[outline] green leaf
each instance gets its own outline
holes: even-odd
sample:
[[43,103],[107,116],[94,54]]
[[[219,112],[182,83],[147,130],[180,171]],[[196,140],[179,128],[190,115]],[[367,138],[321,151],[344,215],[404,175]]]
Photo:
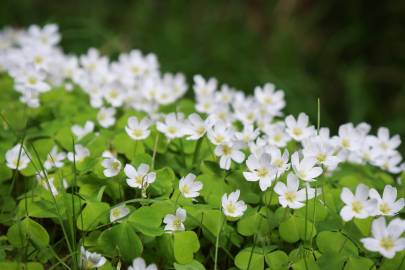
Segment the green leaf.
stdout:
[[[251,236],[255,234],[258,230],[266,232],[268,232],[268,222],[265,217],[264,217],[255,210],[254,212],[249,214],[247,213],[244,214],[237,224],[237,229],[240,234],[244,236]],[[259,228],[260,225],[260,230]]]
[[352,242],[352,241],[339,232],[324,231],[319,233],[316,239],[316,242],[319,248],[319,251],[324,252],[329,252],[346,255],[358,255],[358,250],[356,246]]
[[184,264],[191,263],[193,260],[194,253],[198,251],[200,247],[200,243],[199,243],[197,234],[193,231],[187,231],[183,232],[178,232],[174,234],[174,254],[175,258],[179,263]]
[[271,269],[277,270],[288,269],[289,258],[287,254],[283,251],[279,250],[267,254],[265,257],[265,260],[268,265],[270,268]]
[[81,212],[79,217],[77,217],[77,226],[80,230],[87,231],[93,230],[95,228],[99,225],[108,223],[108,215],[110,208],[108,204],[107,203],[99,202],[87,202],[85,207],[82,212]]
[[[296,216],[292,216],[286,220],[280,223],[279,229],[280,237],[284,240],[290,243],[297,242],[299,239],[304,240],[309,240],[316,235],[316,231],[315,227],[311,221],[305,221],[305,218],[300,217]],[[307,224],[305,227],[305,222]],[[306,233],[305,231],[306,228]]]
[[156,196],[161,195],[168,194],[172,193],[173,189],[173,185],[175,180],[175,175],[172,169],[168,167],[166,167],[156,171],[156,178],[155,182],[152,183],[150,188],[152,195]]
[[402,252],[398,252],[392,259],[384,258],[380,267],[379,270],[401,270],[404,268],[405,264],[405,251],[400,251]]
[[135,258],[141,255],[143,250],[142,243],[138,236],[130,225],[126,223],[121,223],[110,228],[102,232],[98,240],[98,246],[103,252],[106,255],[114,257],[115,256],[119,256],[126,262],[131,262]]
[[177,270],[205,270],[205,268],[199,261],[195,260],[194,260],[190,263],[186,264],[182,264],[174,263],[174,268]]
[[[264,268],[264,259],[263,250],[260,248],[256,247],[252,253],[252,248],[250,247],[242,250],[236,255],[235,260],[235,265],[240,269],[244,270],[250,268],[248,269],[263,270]],[[250,259],[250,263],[249,265],[249,261]]]
[[354,223],[359,230],[362,234],[363,236],[367,236],[370,235],[371,225],[373,219],[374,218],[370,217],[365,219],[360,219],[356,218],[354,219]]
[[26,241],[29,240],[33,242],[37,246],[41,247],[45,247],[49,245],[49,237],[48,233],[43,226],[33,220],[29,218],[25,218],[24,220],[13,225],[8,229],[7,236],[9,241],[13,246],[18,247],[22,247],[26,245]]
[[26,263],[18,262],[13,262],[3,261],[5,262],[0,262],[0,269],[9,270],[19,270],[23,269],[28,270],[42,270],[44,269],[43,265],[37,262],[30,262]]
[[162,220],[159,214],[151,207],[147,206],[143,206],[132,213],[128,218],[128,222],[130,222],[136,230],[148,236],[154,237],[163,234],[163,230],[160,227]]
[[217,210],[208,210],[203,212],[203,214],[202,225],[206,228],[207,228],[210,233],[215,237],[217,236],[220,231],[220,230],[225,218],[221,211]]
[[133,160],[139,154],[141,154],[145,152],[144,148],[143,141],[136,141],[131,139],[126,132],[121,132],[115,136],[112,143],[114,147],[114,148],[117,152],[125,155],[129,160]]
[[345,266],[344,270],[349,270],[368,269],[372,269],[371,267],[374,263],[373,261],[367,258],[361,257],[349,257]]
[[203,188],[201,191],[201,195],[208,204],[214,207],[219,207],[221,203],[221,199],[224,193],[227,193],[231,191],[231,190],[223,180],[223,178],[221,178],[217,175],[211,174],[202,174],[197,177],[197,180],[202,182],[203,184]]
[[[340,270],[342,269],[346,259],[346,257],[339,253],[331,252],[324,252],[317,261],[318,266],[322,269],[335,270]],[[329,245],[332,245],[330,241]]]

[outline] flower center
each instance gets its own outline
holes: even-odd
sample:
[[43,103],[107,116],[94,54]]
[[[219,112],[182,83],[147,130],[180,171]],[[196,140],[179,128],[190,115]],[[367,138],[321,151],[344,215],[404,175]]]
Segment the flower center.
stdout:
[[176,134],[177,132],[177,128],[173,127],[174,126],[169,126],[167,130],[168,132],[168,133],[172,134]]
[[196,129],[198,130],[196,130],[198,134],[203,135],[205,132],[205,127],[201,126],[198,128]]
[[302,135],[303,132],[302,132],[301,128],[296,127],[293,129],[293,133],[295,136],[299,136]]
[[228,213],[232,214],[236,212],[236,208],[234,204],[233,203],[229,203],[228,205],[227,203],[226,209]]
[[349,148],[350,146],[350,141],[347,139],[343,139],[342,142],[342,146],[345,148]]
[[282,138],[281,134],[276,134],[273,136],[273,140],[276,142],[280,142]]
[[363,205],[362,203],[358,201],[354,201],[352,204],[352,211],[358,214],[363,210]]
[[226,155],[230,155],[232,151],[232,148],[226,145],[224,145],[223,148],[223,154]]
[[394,248],[395,244],[392,238],[390,237],[383,237],[380,241],[380,245],[383,249],[388,250],[390,250]]
[[142,136],[143,133],[141,129],[134,129],[132,132],[132,133],[135,137],[139,137]]
[[181,193],[186,194],[190,193],[189,192],[189,188],[188,185],[183,185],[181,188]]
[[268,175],[268,171],[267,168],[260,168],[259,170],[258,168],[257,175],[260,177],[264,177]]
[[111,213],[113,217],[117,218],[118,217],[120,216],[121,212],[119,208],[114,208],[116,209],[113,209]]
[[285,196],[285,199],[291,203],[295,201],[296,199],[296,192],[291,191],[287,191],[284,196]]
[[316,157],[317,161],[320,163],[324,162],[326,159],[326,155],[323,153],[319,153]]
[[111,164],[111,168],[114,170],[119,170],[120,166],[120,163],[117,161],[116,161]]
[[174,230],[179,230],[181,229],[182,221],[178,218],[176,217],[173,221],[173,227],[176,229]]
[[387,203],[384,202],[380,204],[379,209],[382,214],[387,215],[391,212],[391,209]]
[[31,85],[35,85],[37,83],[37,79],[35,77],[31,76],[28,78],[28,83]]

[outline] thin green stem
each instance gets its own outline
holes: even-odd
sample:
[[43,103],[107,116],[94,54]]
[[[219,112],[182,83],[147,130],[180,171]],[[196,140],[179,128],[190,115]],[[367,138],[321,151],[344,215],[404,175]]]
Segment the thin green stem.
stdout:
[[[214,262],[214,270],[217,270],[218,258],[218,252],[219,242],[220,234],[224,225],[226,221],[226,218],[224,218],[222,223],[220,227],[219,228],[218,233],[216,239],[215,249]],[[222,215],[219,216],[222,217]]]

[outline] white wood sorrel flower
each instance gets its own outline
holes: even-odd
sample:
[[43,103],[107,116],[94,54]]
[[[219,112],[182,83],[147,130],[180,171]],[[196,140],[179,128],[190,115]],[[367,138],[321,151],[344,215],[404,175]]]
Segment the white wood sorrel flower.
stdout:
[[134,259],[131,266],[128,267],[128,270],[158,270],[157,266],[154,264],[146,265],[146,263],[144,259],[140,257]]
[[341,209],[340,214],[344,221],[349,221],[354,217],[362,219],[369,217],[373,212],[376,206],[377,202],[375,199],[371,200],[369,198],[369,188],[363,184],[359,184],[356,189],[355,195],[346,187],[343,188],[340,196],[341,200],[345,203],[345,206]]
[[97,253],[88,251],[82,246],[81,249],[81,264],[84,269],[89,269],[98,268],[102,266],[107,262],[106,258],[101,255]]
[[8,167],[12,169],[22,170],[26,168],[30,162],[30,160],[23,147],[21,144],[17,144],[11,149],[7,151],[5,156],[7,164],[7,168]]
[[259,186],[262,191],[267,190],[271,185],[277,174],[277,169],[272,166],[271,157],[269,154],[265,153],[259,156],[255,154],[250,155],[247,160],[246,164],[249,170],[248,172],[243,172],[244,177],[248,181],[259,181]]
[[221,199],[222,204],[222,208],[225,215],[225,216],[230,217],[235,217],[233,218],[241,217],[246,210],[247,206],[244,201],[240,200],[238,201],[240,194],[240,190],[236,190],[236,191],[229,194],[230,195],[224,194],[222,197],[222,201]]
[[[314,197],[315,197],[315,189],[308,187],[299,190],[299,181],[297,177],[293,173],[289,173],[287,177],[287,185],[281,182],[279,182],[275,185],[274,190],[279,196],[279,201],[283,208],[288,207],[293,209],[297,209],[302,207],[306,204],[302,203]],[[317,189],[317,195],[321,193],[321,191]]]
[[377,207],[374,209],[376,210],[374,214],[377,215],[393,216],[397,214],[404,206],[404,198],[399,198],[401,199],[396,200],[397,196],[397,189],[394,187],[390,185],[386,185],[383,192],[383,196],[381,197],[377,190],[373,189],[370,189],[369,194],[370,198],[377,200]]
[[151,122],[147,117],[145,117],[139,122],[137,117],[133,116],[128,118],[128,122],[126,127],[125,128],[126,131],[129,136],[134,140],[143,140],[147,138],[150,134],[150,130],[149,129],[152,123]]
[[90,156],[90,151],[85,147],[80,144],[76,144],[74,147],[74,152],[69,152],[67,155],[68,160],[72,162],[79,162],[83,161],[86,157]]
[[242,144],[241,144],[237,142],[232,143],[228,142],[229,143],[223,143],[219,145],[217,145],[214,151],[214,152],[216,156],[220,156],[220,166],[222,169],[229,170],[231,166],[231,161],[233,160],[238,163],[242,163],[245,158],[245,154],[240,150],[242,148]]
[[121,162],[116,158],[105,158],[102,162],[102,166],[104,167],[103,174],[107,177],[111,177],[115,176],[119,174],[121,170]]
[[203,186],[202,182],[194,180],[197,178],[194,174],[190,173],[185,177],[181,178],[179,182],[179,189],[182,195],[186,198],[194,198],[199,196],[199,192],[203,187]]
[[177,208],[176,213],[175,215],[171,214],[167,214],[164,218],[163,222],[166,224],[164,230],[167,231],[173,231],[171,232],[178,231],[184,231],[185,229],[183,222],[187,219],[186,218],[187,214],[185,209],[179,208]]
[[73,125],[71,129],[72,132],[77,138],[79,140],[84,137],[88,134],[92,132],[93,132],[94,128],[94,122],[90,121],[86,121],[86,122],[83,128],[79,125]]
[[296,152],[292,154],[291,159],[291,165],[295,173],[299,179],[306,181],[316,181],[313,179],[321,175],[323,171],[321,167],[316,167],[316,159],[311,157],[304,157],[301,161],[299,155],[299,154],[300,153]]
[[110,222],[114,222],[128,215],[130,211],[129,208],[124,205],[120,205],[116,207],[115,207],[110,210]]
[[366,249],[373,251],[378,252],[387,258],[393,258],[396,252],[403,251],[405,248],[405,238],[401,236],[405,229],[405,221],[398,218],[392,220],[386,227],[385,217],[380,217],[372,222],[372,237],[360,239]]
[[143,189],[143,190],[147,188],[150,184],[154,182],[156,177],[156,173],[154,172],[149,172],[149,165],[142,163],[137,169],[131,165],[130,164],[126,164],[124,171],[127,177],[128,177],[126,181],[129,186],[134,188]]
[[47,158],[44,163],[44,168],[47,170],[51,170],[53,167],[60,168],[64,165],[63,162],[63,161],[66,157],[66,153],[64,152],[58,152],[57,150],[57,146],[54,146],[48,155]]

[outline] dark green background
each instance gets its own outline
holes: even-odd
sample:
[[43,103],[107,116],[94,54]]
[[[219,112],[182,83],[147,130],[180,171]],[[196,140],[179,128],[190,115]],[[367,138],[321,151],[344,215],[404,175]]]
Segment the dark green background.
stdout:
[[255,1],[119,1],[115,0],[93,1],[45,1],[1,0],[0,5],[0,25],[26,26],[32,23],[42,24],[52,22],[59,23],[63,37],[62,45],[67,52],[83,53],[91,46],[100,48],[102,52],[114,57],[120,52],[138,48],[145,52],[153,52],[157,54],[164,71],[180,71],[186,74],[190,83],[193,74],[200,73],[206,76],[212,76],[250,94],[255,86],[270,81],[286,91],[287,113],[307,112],[316,122],[317,98],[321,99],[321,122],[336,131],[336,126],[347,121],[367,121],[375,127],[384,125],[405,138],[405,1],[317,1],[313,0]]

